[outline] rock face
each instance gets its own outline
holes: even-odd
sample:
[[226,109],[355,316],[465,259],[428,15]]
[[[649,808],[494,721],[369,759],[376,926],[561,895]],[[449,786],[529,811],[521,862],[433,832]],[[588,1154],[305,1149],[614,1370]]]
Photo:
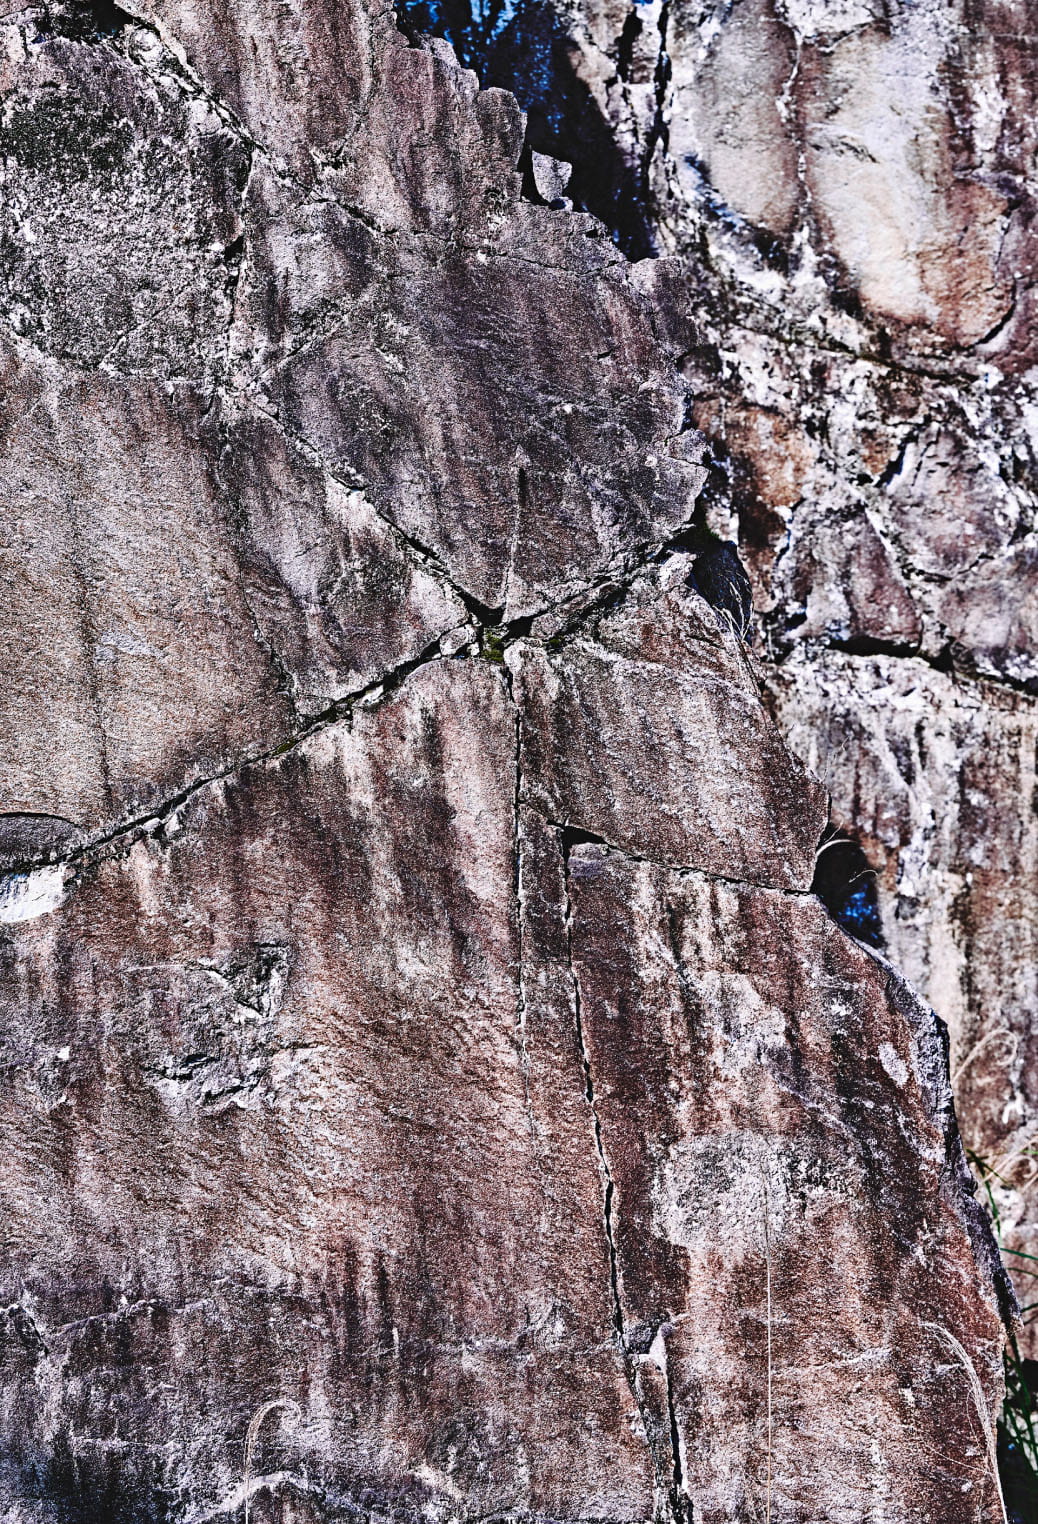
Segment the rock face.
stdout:
[[[876,875],[887,950],[950,1025],[960,1123],[995,1196],[1024,1302],[1032,1302],[1024,1255],[1038,1253],[1038,1200],[1034,1196],[1038,1101],[1031,1013],[1038,951],[1032,810],[1038,648],[1035,317],[1035,41],[1033,8],[1019,1],[861,5],[852,0],[735,0],[735,4],[561,0],[552,20],[554,74],[532,85],[521,59],[540,12],[530,3],[466,22],[438,8],[466,57],[494,83],[514,86],[530,114],[535,150],[573,158],[577,201],[603,216],[629,251],[667,256],[636,269],[651,291],[676,363],[695,388],[694,419],[709,437],[717,468],[704,516],[720,536],[736,541],[753,580],[765,679],[784,735],[831,788],[835,824],[861,840]],[[585,126],[590,115],[613,148],[608,182],[591,172],[599,141]],[[586,96],[577,125],[574,78]]]
[[[848,191],[821,146],[807,187],[801,100],[839,99],[827,128],[843,142],[908,56],[941,73],[933,50],[842,11],[832,32],[748,4],[711,18],[517,11],[502,22],[495,68],[508,66],[507,28],[545,42],[527,138],[518,101],[379,5],[98,4],[9,12],[2,23],[0,344],[6,477],[0,837],[2,1513],[15,1524],[380,1520],[981,1521],[1002,1516],[992,1454],[1009,1292],[958,1139],[942,1028],[896,965],[948,1012],[972,1135],[1029,1137],[1027,886],[1034,831],[1005,831],[1005,800],[1032,768],[1028,482],[993,447],[1027,423],[1025,365],[998,371],[974,347],[1002,318],[1002,266],[973,305],[1007,187],[985,168],[928,216],[930,239],[967,245],[956,277],[889,235],[893,271],[862,256],[857,313],[845,295],[865,192],[904,230],[872,170]],[[891,961],[847,935],[811,891],[830,806],[878,867]],[[922,104],[897,130],[929,193],[960,146]],[[756,651],[743,640],[741,569],[719,540],[739,542],[765,628]],[[669,71],[645,47],[668,24],[690,40]],[[1014,1002],[981,1032],[977,1010],[1006,980]],[[563,166],[581,130],[612,157]],[[992,343],[1023,353],[1015,317]],[[1014,1090],[996,1088],[1010,1048]]]
[[897,6],[881,17],[865,7],[812,4],[754,8],[746,2],[711,20],[680,5],[671,17],[670,143],[654,160],[662,243],[683,250],[705,238],[713,274],[728,295],[679,340],[704,388],[695,413],[729,469],[724,533],[739,541],[753,576],[774,711],[791,745],[825,780],[833,795],[834,823],[857,835],[876,873],[888,953],[950,1025],[959,1120],[982,1173],[996,1172],[1002,1234],[1024,1303],[1032,1302],[1026,1255],[1038,1251],[1038,1213],[1032,1157],[1038,1124],[1032,993],[1038,956],[1033,815],[1038,632],[1034,330],[1034,18],[1027,5]]

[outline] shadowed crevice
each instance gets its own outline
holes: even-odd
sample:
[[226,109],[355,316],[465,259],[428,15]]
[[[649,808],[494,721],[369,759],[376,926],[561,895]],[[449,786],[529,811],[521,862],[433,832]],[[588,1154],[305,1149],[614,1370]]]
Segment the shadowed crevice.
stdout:
[[577,71],[578,50],[562,19],[546,0],[471,0],[397,0],[398,26],[413,44],[430,35],[448,40],[463,67],[474,70],[483,88],[498,87],[512,91],[527,117],[526,144],[521,164],[524,174],[524,195],[540,202],[530,163],[531,151],[548,155],[573,166],[567,194],[575,207],[593,214],[608,227],[617,246],[634,261],[657,253],[649,207],[646,161],[636,162],[619,150],[612,128]]
[[876,877],[860,845],[848,833],[828,828],[819,844],[811,889],[818,897],[836,922],[859,941],[881,951],[885,946],[876,887]]
[[40,41],[54,35],[78,42],[96,43],[115,36],[127,26],[137,25],[136,19],[110,0],[58,0],[42,7],[36,22]]

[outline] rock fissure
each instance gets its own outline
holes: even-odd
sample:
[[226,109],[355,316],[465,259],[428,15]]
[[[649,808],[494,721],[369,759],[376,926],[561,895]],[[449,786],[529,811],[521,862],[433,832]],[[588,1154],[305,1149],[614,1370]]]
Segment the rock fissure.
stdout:
[[[572,996],[575,1038],[584,1082],[584,1099],[590,1113],[596,1158],[602,1182],[602,1225],[608,1254],[610,1294],[615,1341],[622,1359],[627,1382],[639,1416],[653,1476],[654,1514],[660,1524],[680,1524],[689,1517],[684,1492],[679,1451],[673,1448],[669,1457],[662,1452],[655,1420],[646,1401],[638,1357],[628,1338],[624,1312],[616,1228],[616,1185],[605,1144],[601,1115],[596,1096],[592,1059],[584,1028],[580,977],[574,957],[574,905],[571,890],[570,850],[581,838],[555,827],[563,868],[566,953]],[[668,1419],[666,1435],[668,1444],[673,1446],[674,1426],[668,1372],[665,1376],[667,1387]]]
[[[864,635],[845,639],[823,639],[813,643],[815,650],[820,653],[831,651],[865,662],[877,657],[902,663],[917,663],[931,671],[948,676],[956,685],[967,689],[1000,691],[1033,700],[1038,697],[1038,677],[1018,679],[1004,673],[979,670],[966,651],[956,661],[955,641],[949,642],[948,647],[934,656],[918,647]],[[769,651],[769,658],[778,670],[803,659],[806,646],[799,644],[780,652]]]
[[[545,605],[532,614],[501,624],[502,609],[488,609],[448,576],[435,553],[374,509],[377,515],[396,536],[401,547],[441,578],[468,608],[473,621],[469,646],[494,662],[503,662],[504,652],[519,640],[530,639],[533,622],[550,614],[557,616],[553,631],[536,642],[548,646],[579,636],[582,626],[618,604],[647,567],[684,548],[698,521],[694,519],[667,540],[625,555],[623,574],[605,573],[558,603]],[[160,824],[178,812],[193,796],[212,784],[229,780],[247,768],[271,762],[293,750],[322,729],[348,719],[354,707],[373,703],[392,693],[414,671],[431,661],[443,659],[440,640],[435,641],[425,651],[338,698],[323,710],[300,721],[273,746],[254,748],[228,762],[227,766],[198,779],[130,819],[116,823],[63,856],[40,859],[50,864],[71,866],[89,858],[95,851],[156,822]],[[279,685],[293,703],[294,679],[270,639],[264,635],[239,570],[239,582],[255,638],[275,669]],[[307,441],[293,437],[291,442],[345,486],[356,491],[354,480],[335,471]],[[240,512],[235,515],[239,536],[245,532]]]
[[570,843],[564,830],[558,830],[559,847],[563,862],[566,893],[564,910],[568,966],[573,1002],[575,1034],[584,1082],[584,1098],[590,1111],[597,1159],[603,1182],[603,1230],[608,1250],[610,1297],[615,1338],[625,1358],[629,1359],[619,1282],[617,1255],[613,1227],[613,1203],[614,1183],[605,1150],[600,1119],[596,1105],[591,1062],[584,1037],[579,980],[573,960],[573,908],[569,890],[569,861]]
[[[416,536],[405,530],[374,501],[369,500],[372,510],[393,536],[399,546],[420,565],[437,577],[461,600],[478,626],[490,628],[498,626],[505,612],[504,606],[493,608],[483,603],[450,574],[439,555]],[[250,394],[248,399],[252,406],[278,428],[287,440],[309,460],[332,479],[351,491],[365,491],[365,483],[359,475],[345,470],[340,464],[330,461],[320,449],[304,436],[288,429],[276,413],[266,409],[255,396]]]
[[76,572],[75,577],[76,603],[80,628],[81,648],[85,654],[87,692],[95,720],[100,775],[107,802],[112,798],[112,782],[106,734],[106,721],[98,669],[99,633],[93,606],[93,592],[79,517],[80,509],[74,492],[68,496],[65,503]]
[[666,158],[669,138],[667,115],[668,91],[671,79],[671,67],[667,49],[667,36],[670,19],[672,0],[662,0],[657,25],[659,41],[652,82],[654,99],[654,111],[644,147],[640,178],[642,214],[647,220],[656,221],[651,204],[651,175],[653,158],[658,148]]
[[812,889],[795,889],[786,885],[762,883],[751,880],[730,877],[693,865],[670,861],[642,853],[608,840],[602,836],[569,822],[562,822],[543,816],[547,825],[560,834],[570,846],[585,843],[597,846],[607,853],[634,864],[641,863],[673,874],[678,877],[687,877],[711,883],[784,896],[793,900],[818,899],[818,894]]
[[682,1443],[674,1397],[669,1361],[666,1351],[666,1341],[664,1337],[664,1376],[666,1388],[667,1410],[672,1463],[673,1485],[672,1506],[677,1520],[686,1519],[689,1524],[694,1524],[694,1515],[689,1507],[685,1489],[682,1459]]
[[132,39],[125,39],[117,33],[106,40],[116,53],[160,83],[171,80],[177,89],[191,99],[204,102],[225,126],[252,152],[261,154],[282,177],[304,189],[303,182],[296,180],[274,152],[252,135],[238,114],[224,101],[207,89],[201,77],[188,61],[186,50],[176,39],[171,38],[161,24],[135,13],[124,13],[133,29],[144,33],[154,39],[161,51],[164,69],[158,69],[150,56],[139,48],[132,48]]
[[123,821],[58,855],[43,854],[14,869],[15,873],[42,864],[81,871],[95,863],[98,853],[114,844],[129,845],[143,835],[155,835],[193,799],[214,785],[228,782],[249,769],[275,763],[327,728],[347,722],[358,707],[370,708],[391,697],[412,673],[444,659],[438,641],[425,651],[356,691],[337,700],[323,712],[310,718],[299,730],[270,747],[253,751],[235,759],[215,773],[193,780],[178,792],[128,820]]
[[514,895],[517,951],[515,1029],[521,1068],[525,1107],[532,1141],[537,1146],[537,1127],[531,1092],[531,1070],[527,1036],[525,919],[524,872],[521,817],[523,788],[521,715],[513,689],[511,673],[506,663],[501,662],[501,670],[513,715],[514,733],[514,755],[513,764],[515,778],[512,805],[512,832],[514,859],[513,891]]
[[566,952],[573,1005],[574,1030],[584,1083],[584,1098],[590,1113],[596,1160],[602,1183],[602,1228],[608,1254],[610,1302],[615,1342],[621,1355],[631,1393],[640,1414],[647,1446],[655,1467],[656,1461],[651,1442],[651,1428],[644,1413],[633,1356],[628,1344],[622,1302],[614,1224],[614,1182],[605,1148],[601,1122],[596,1102],[592,1065],[585,1038],[581,1005],[580,983],[573,956],[573,905],[570,890],[570,842],[565,832],[560,830],[557,835],[563,868]]
[[[494,606],[486,605],[452,574],[437,551],[405,529],[373,499],[368,500],[373,511],[404,551],[439,579],[462,601],[480,631],[492,633],[495,644],[502,649],[528,634],[533,622],[554,615],[558,625],[549,638],[558,639],[577,632],[583,623],[597,615],[609,602],[619,600],[643,571],[675,552],[706,548],[718,538],[705,527],[698,500],[692,514],[667,535],[620,551],[608,566],[557,598],[535,602],[530,611],[506,621],[507,602]],[[248,403],[275,425],[295,448],[323,472],[349,490],[365,492],[364,479],[329,458],[313,441],[287,427],[282,420],[250,393]],[[516,527],[521,515],[517,504]],[[671,438],[682,437],[683,429]]]

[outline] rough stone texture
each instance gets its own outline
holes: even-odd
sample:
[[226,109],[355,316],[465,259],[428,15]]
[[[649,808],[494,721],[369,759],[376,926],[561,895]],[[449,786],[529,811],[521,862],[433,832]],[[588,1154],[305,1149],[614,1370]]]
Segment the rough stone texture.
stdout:
[[[1034,700],[994,685],[958,682],[918,661],[833,653],[825,662],[781,667],[772,681],[781,723],[795,749],[841,788],[841,819],[853,824],[876,871],[890,955],[946,1018],[955,1037],[952,1068],[959,1114],[968,1144],[996,1164],[1005,1181],[1025,1187],[1023,1192],[995,1183],[1005,1245],[1028,1254],[1035,1251],[1035,1231],[1029,1193],[1038,1081],[1033,1031],[1038,957],[1033,900],[1038,842],[1034,804],[1038,734]],[[1030,1301],[1027,1277],[1020,1275],[1021,1302]]]
[[[762,1490],[759,1430],[772,1371],[771,1510],[776,1517],[854,1519],[885,1511],[893,1517],[973,1517],[978,1504],[959,1480],[940,1436],[941,1386],[933,1377],[934,1319],[973,1280],[972,1254],[962,1281],[951,1242],[926,1207],[948,1158],[933,1081],[944,1062],[928,1014],[830,924],[821,908],[770,891],[718,884],[582,847],[571,853],[574,964],[604,1158],[613,1180],[618,1300],[630,1349],[648,1345],[648,1370],[640,1371],[650,1434],[654,1396],[661,1430],[670,1412],[679,1443],[675,1481],[690,1494],[696,1520],[752,1517]],[[833,1410],[819,1405],[820,1371],[854,1370]],[[874,1097],[892,1081],[903,1090],[892,1115]],[[932,1471],[915,1469],[935,1443],[946,1460]],[[740,1372],[729,1372],[726,1352],[736,1346],[747,1353]],[[914,1344],[918,1313],[924,1313],[923,1343]],[[914,1116],[914,1143],[906,1148],[904,1128]],[[895,1309],[907,1301],[914,1309],[906,1323]],[[867,1199],[869,1228],[854,1219]],[[904,1258],[910,1239],[923,1251]],[[834,1475],[862,1481],[834,1486]],[[660,1328],[661,1299],[670,1313]]]
[[728,878],[779,887],[809,889],[813,875],[816,846],[827,819],[827,802],[821,788],[793,761],[770,722],[740,642],[689,587],[690,559],[677,553],[667,561],[663,577],[642,579],[617,611],[590,621],[571,639],[552,641],[555,651],[525,640],[512,648],[507,658],[517,678],[526,795],[548,820],[596,835],[627,850]]
[[[303,1416],[270,1436],[257,1469],[275,1517],[474,1517],[506,1511],[565,1518],[740,1517],[763,1496],[770,1452],[776,1517],[862,1519],[878,1508],[917,1518],[976,1519],[990,1481],[961,1371],[945,1359],[931,1321],[954,1332],[992,1380],[999,1321],[983,1290],[986,1231],[964,1186],[939,1037],[927,1010],[803,894],[738,885],[577,844],[533,810],[516,817],[516,720],[499,665],[441,658],[413,673],[391,699],[327,726],[282,756],[205,787],[162,819],[82,858],[61,910],[12,927],[5,942],[5,1251],[9,1328],[4,1506],[9,1517],[233,1517],[242,1505],[241,1440],[250,1415],[275,1394],[297,1401]],[[854,1382],[835,1377],[836,1408],[818,1400],[818,1369],[846,1369]],[[835,1494],[821,1458],[835,1448],[849,1483]],[[774,1396],[770,1450],[766,1414],[770,1337]]]
[[[931,850],[937,883],[891,950],[929,988],[947,906],[971,894],[955,1040],[969,1126],[1028,1137],[1027,994],[1014,1004],[1013,1115],[998,1113],[995,1038],[976,1024],[978,992],[1022,966],[1034,922],[1022,887],[1017,943],[1006,937],[1003,882],[1030,862],[1031,828],[1007,835],[997,817],[1032,759],[1028,457],[994,447],[1027,427],[1027,377],[951,351],[992,314],[972,302],[1006,186],[940,180],[957,148],[924,103],[900,130],[919,139],[931,238],[862,273],[857,317],[836,264],[861,240],[860,190],[822,202],[832,154],[809,161],[824,251],[805,236],[801,112],[831,89],[843,136],[909,57],[953,90],[952,18],[931,34],[847,21],[845,60],[801,18],[736,7],[713,18],[555,14],[556,33],[625,37],[627,79],[601,108],[625,168],[611,180],[672,256],[633,265],[579,201],[585,174],[545,208],[517,103],[373,5],[134,4],[131,12],[74,3],[4,14],[2,30],[4,577],[0,927],[1,1512],[15,1524],[363,1520],[904,1521],[977,1524],[1000,1515],[985,1438],[1000,1399],[1005,1287],[961,1152],[940,1025],[889,962],[852,941],[809,891],[827,797],[785,745],[768,704],[883,866],[891,928],[910,893],[903,867]],[[710,531],[740,541],[766,629],[756,655],[695,589]],[[666,110],[725,186],[680,172],[662,203]],[[862,731],[860,800],[828,739],[848,706]],[[921,756],[892,812],[870,760]],[[666,76],[651,34],[703,38]],[[953,280],[932,251],[968,228],[968,256]],[[596,102],[591,43],[567,56]],[[1026,88],[1005,110],[1026,130]]]
[[[1036,591],[1038,403],[1035,363],[1035,9],[1021,0],[875,5],[868,0],[655,0],[561,0],[557,13],[579,76],[638,193],[641,245],[668,257],[636,267],[680,367],[696,388],[695,421],[707,434],[718,470],[705,521],[738,544],[753,578],[762,655],[778,718],[794,747],[821,772],[833,795],[835,824],[861,836],[873,858],[888,949],[951,1026],[961,1119],[969,1145],[1011,1183],[998,1193],[1010,1247],[1038,1253],[1038,1202],[1031,1154],[1038,1136],[1031,1015],[1038,911],[1029,851],[1038,611]],[[574,184],[581,182],[581,139],[561,124],[535,146],[575,157]],[[486,52],[494,83],[510,82],[500,39]],[[594,205],[629,243],[632,228],[603,196]]]

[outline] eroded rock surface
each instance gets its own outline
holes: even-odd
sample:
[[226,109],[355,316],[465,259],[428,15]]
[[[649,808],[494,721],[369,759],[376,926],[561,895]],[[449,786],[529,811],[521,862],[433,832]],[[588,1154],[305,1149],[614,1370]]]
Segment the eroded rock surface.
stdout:
[[[560,1],[551,13],[552,69],[533,82],[522,64],[524,38],[538,31],[536,4],[476,11],[464,26],[449,4],[428,15],[495,84],[512,85],[531,110],[533,148],[574,160],[573,195],[607,221],[625,248],[665,256],[636,267],[680,367],[695,388],[694,420],[708,436],[717,468],[703,514],[719,536],[737,541],[753,578],[761,646],[780,724],[833,790],[835,824],[870,843],[888,946],[951,1026],[963,1126],[980,1168],[995,1183],[1009,1245],[1030,1254],[1038,1249],[1032,1154],[1038,1128],[1029,1010],[1038,911],[1026,846],[1035,768],[1016,747],[1031,725],[1035,691],[1036,393],[1034,342],[1034,12],[1024,3],[875,5],[847,0],[736,0],[735,4]],[[968,804],[944,823],[933,800],[971,793],[976,747],[984,751],[983,807]],[[971,877],[982,862],[1002,886],[978,918]],[[575,125],[576,79],[600,137]],[[591,171],[603,135],[615,157],[605,178]],[[916,710],[919,736],[909,742],[908,710]],[[1021,1299],[1032,1301],[1018,1256]],[[897,677],[885,659],[909,663]]]
[[[941,1025],[893,968],[828,917],[810,889],[829,804],[795,751],[827,775],[827,660],[903,685],[910,670],[955,690],[955,755],[998,756],[978,675],[972,710],[947,673],[936,673],[950,620],[970,674],[985,674],[1022,768],[1031,697],[1024,582],[1013,572],[1020,614],[984,619],[996,568],[1027,566],[1027,491],[983,445],[1023,396],[987,373],[918,372],[898,391],[888,361],[789,336],[758,290],[691,252],[692,192],[666,221],[651,197],[668,89],[643,18],[620,23],[632,87],[602,112],[617,159],[593,194],[538,162],[540,186],[566,190],[545,207],[517,101],[377,6],[65,5],[3,19],[3,429],[8,465],[0,563],[7,593],[0,819],[3,1511],[16,1524],[501,1518],[715,1523],[881,1519],[976,1523],[999,1515],[989,1443],[1010,1305],[952,1109]],[[768,643],[755,653],[700,559],[737,538],[754,579]],[[773,222],[794,239],[780,175],[795,161],[757,88],[708,85],[775,153]],[[930,840],[913,783],[865,844],[889,852],[886,884]],[[725,47],[776,82],[789,22],[748,11]],[[628,206],[647,240],[668,236],[678,252],[633,266],[591,211]],[[943,901],[891,950],[926,985]],[[950,512],[924,517],[911,505],[952,480],[969,506],[971,539]],[[689,104],[685,128],[725,141],[738,175],[735,127]],[[588,114],[598,97],[577,51],[564,47]],[[879,700],[870,746],[911,711]],[[971,831],[969,788],[939,865]],[[550,37],[565,41],[581,18],[552,13]]]

